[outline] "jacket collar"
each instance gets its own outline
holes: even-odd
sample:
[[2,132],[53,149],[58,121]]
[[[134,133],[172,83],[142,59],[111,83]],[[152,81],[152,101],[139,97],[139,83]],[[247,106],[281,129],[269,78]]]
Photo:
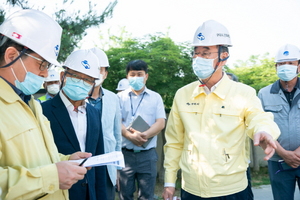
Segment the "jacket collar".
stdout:
[[[25,95],[21,90],[17,88],[13,85],[7,81],[2,77],[0,75],[0,84],[1,86],[0,95],[6,102],[11,103],[15,102],[19,100],[21,100],[25,102],[26,99],[27,101],[27,102],[32,98],[31,95]],[[12,95],[12,93],[16,94],[17,95]]]
[[[281,88],[280,85],[280,79],[279,79],[274,83],[273,83],[271,88],[270,93],[274,94],[278,94]],[[300,89],[300,85],[299,80],[300,79],[298,76],[297,81],[297,82],[295,86],[296,89]]]
[[[226,95],[228,92],[231,86],[231,80],[223,72],[223,76],[221,80],[216,84],[216,88],[215,89],[212,93],[216,94],[216,95],[222,99],[225,99]],[[199,86],[199,81],[196,82],[198,83],[194,82],[196,83],[195,88],[192,94],[191,98],[193,99],[199,95],[203,93],[205,94],[204,88]]]

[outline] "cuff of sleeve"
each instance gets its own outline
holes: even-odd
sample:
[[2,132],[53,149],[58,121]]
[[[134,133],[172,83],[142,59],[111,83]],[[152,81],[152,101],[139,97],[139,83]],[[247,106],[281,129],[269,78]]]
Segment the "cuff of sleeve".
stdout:
[[58,190],[59,190],[59,180],[57,168],[55,164],[51,164],[46,166],[40,167],[42,178],[42,184],[43,184],[42,188],[43,192],[48,193],[53,193]]
[[164,187],[174,187],[175,189],[175,184],[173,183],[164,183]]
[[69,155],[59,154],[60,160],[61,161],[65,161],[69,160],[69,159],[71,155]]

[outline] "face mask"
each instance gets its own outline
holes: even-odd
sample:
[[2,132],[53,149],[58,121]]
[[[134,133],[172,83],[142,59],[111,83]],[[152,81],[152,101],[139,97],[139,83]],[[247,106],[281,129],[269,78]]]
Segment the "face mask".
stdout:
[[294,65],[290,65],[287,64],[279,66],[277,68],[277,74],[280,79],[284,81],[289,81],[293,79],[293,78],[297,76],[297,70],[298,66]]
[[48,85],[47,88],[47,92],[53,95],[56,95],[59,91],[59,85],[57,84],[50,84],[52,85]]
[[214,70],[214,65],[213,63],[215,59],[206,59],[199,57],[197,57],[193,59],[193,61],[192,66],[195,74],[201,79],[205,79],[209,77],[213,74]]
[[20,82],[16,76],[13,69],[11,68],[13,74],[16,80],[15,79],[15,84],[17,88],[21,90],[25,95],[30,95],[34,94],[40,89],[42,84],[43,84],[44,80],[44,78],[27,71],[23,62],[21,58],[20,59],[21,63],[23,67],[26,72],[26,74],[25,78],[23,82]]
[[75,101],[82,100],[88,97],[90,91],[92,87],[93,86],[89,84],[88,86],[85,85],[81,79],[79,82],[74,82],[70,77],[66,77],[66,83],[64,87],[62,89],[64,92],[71,100]]
[[129,79],[129,84],[132,88],[133,90],[137,91],[141,90],[144,86],[144,77],[132,77],[130,78]]
[[103,75],[101,74],[100,73],[99,80],[95,80],[95,85],[96,87],[100,85],[101,85],[104,80],[103,79]]

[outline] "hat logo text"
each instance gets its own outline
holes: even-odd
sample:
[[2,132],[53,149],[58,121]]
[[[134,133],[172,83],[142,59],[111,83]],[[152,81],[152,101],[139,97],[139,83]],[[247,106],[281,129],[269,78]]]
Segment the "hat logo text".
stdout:
[[226,37],[230,38],[230,35],[225,33],[217,33],[217,37]]

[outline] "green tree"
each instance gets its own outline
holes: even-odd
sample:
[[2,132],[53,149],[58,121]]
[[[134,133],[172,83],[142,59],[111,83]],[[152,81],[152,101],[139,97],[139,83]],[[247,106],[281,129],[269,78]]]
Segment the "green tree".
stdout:
[[140,39],[137,38],[133,39],[129,39],[121,43],[120,47],[112,48],[106,51],[110,64],[109,75],[108,79],[104,82],[104,87],[110,90],[115,91],[118,81],[126,76],[126,71],[125,73],[126,66],[131,60],[140,59],[144,60],[148,65],[149,78],[147,82],[147,87],[157,92],[162,96],[166,109],[170,109],[172,104],[173,98],[177,89],[191,82],[197,80],[192,70],[191,63],[190,49],[187,44],[176,44],[168,37],[160,33],[153,35],[148,35]]
[[[63,9],[55,9],[59,11],[54,13],[54,17],[61,26],[62,26],[63,30],[60,53],[58,59],[60,61],[65,61],[66,57],[78,46],[78,44],[86,34],[86,30],[91,27],[96,26],[100,24],[105,22],[105,20],[112,17],[113,10],[117,3],[117,0],[113,0],[115,1],[109,3],[101,14],[98,13],[98,10],[95,9],[96,4],[94,4],[90,1],[84,2],[89,4],[89,8],[87,12],[82,14],[81,8],[80,7],[72,13]],[[42,10],[45,8],[36,8],[33,6],[29,6],[28,0],[7,0],[7,4],[19,7],[23,9],[33,8],[35,9]],[[5,10],[0,10],[0,25],[5,18]],[[72,4],[75,0],[63,0],[63,4],[68,4],[66,3]]]
[[266,55],[252,55],[248,60],[244,61],[238,61],[238,63],[234,64],[234,68],[228,71],[233,73],[238,76],[240,82],[242,82],[256,89],[257,92],[262,88],[274,82],[278,79],[276,72],[274,60],[273,58],[270,58],[268,53],[264,54]]

